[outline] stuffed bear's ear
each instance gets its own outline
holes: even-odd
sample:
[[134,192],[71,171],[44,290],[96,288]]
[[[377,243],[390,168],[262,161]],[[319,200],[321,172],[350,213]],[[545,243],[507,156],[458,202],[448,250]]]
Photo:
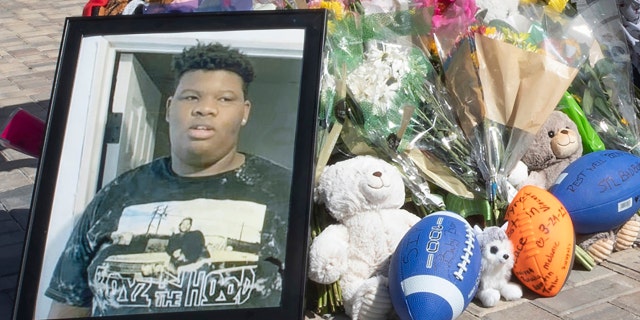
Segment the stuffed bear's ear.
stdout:
[[478,225],[474,225],[473,229],[476,235],[477,236],[483,233],[483,231]]
[[319,185],[313,189],[313,201],[316,203],[320,203],[318,202],[322,199],[321,192],[322,194],[321,189]]
[[324,197],[324,189],[326,184],[324,181],[326,178],[327,171],[329,167],[330,166],[327,166],[323,168],[322,172],[317,179],[315,188],[313,190],[313,201],[320,204],[322,201]]
[[501,227],[501,228],[506,234],[506,231],[508,227],[508,221],[506,221]]
[[325,185],[323,184],[318,184],[313,190],[313,198],[314,202],[320,204],[324,203],[325,195]]

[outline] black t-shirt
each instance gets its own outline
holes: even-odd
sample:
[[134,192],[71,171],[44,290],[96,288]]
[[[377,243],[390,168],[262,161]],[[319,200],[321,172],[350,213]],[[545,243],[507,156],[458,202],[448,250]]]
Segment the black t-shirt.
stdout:
[[[280,276],[285,259],[291,177],[291,171],[259,157],[247,155],[245,164],[238,169],[213,176],[189,178],[176,175],[171,169],[170,158],[162,158],[125,173],[99,191],[86,209],[73,231],[54,271],[50,285],[45,294],[58,302],[83,307],[93,307],[93,316],[106,315],[199,310],[214,308],[239,308],[279,306],[282,281]],[[192,221],[191,234],[199,234],[205,240],[201,256],[189,260],[183,255],[184,263],[176,265],[167,250],[171,238],[179,234],[179,225],[186,217]]]
[[202,232],[198,230],[193,231],[186,231],[175,233],[169,238],[165,250],[170,257],[170,263],[172,263],[174,267],[195,263],[202,259],[210,257],[209,249],[207,249],[206,240]]

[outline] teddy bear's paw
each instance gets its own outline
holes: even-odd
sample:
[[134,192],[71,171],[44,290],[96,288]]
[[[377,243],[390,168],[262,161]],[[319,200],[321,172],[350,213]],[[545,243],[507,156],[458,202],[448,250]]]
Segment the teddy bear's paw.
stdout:
[[586,251],[588,252],[597,264],[599,264],[608,259],[613,251],[614,247],[614,240],[607,238],[603,238],[598,240],[589,246]]
[[523,292],[521,288],[518,284],[513,283],[509,283],[505,284],[501,290],[501,293],[504,298],[508,301],[510,301],[517,300],[521,298],[523,294]]
[[616,239],[614,247],[615,251],[620,251],[625,250],[631,247],[636,241],[640,232],[640,222],[634,219],[631,219],[624,224],[618,231],[616,234]]
[[311,245],[309,255],[309,278],[316,282],[324,284],[329,284],[338,280],[348,267],[347,257],[348,253],[347,245],[343,245],[343,241],[331,241],[331,238],[339,238],[341,229],[337,226],[332,225],[327,228],[314,239]]
[[485,307],[492,307],[496,305],[500,299],[500,293],[498,290],[492,289],[486,289],[482,290],[479,290],[476,296],[478,297],[478,298]]
[[344,270],[346,263],[338,259],[333,260],[331,259],[326,259],[326,257],[310,256],[309,271],[309,278],[314,281],[323,284],[329,284],[339,280]]
[[321,266],[311,266],[309,272],[309,278],[314,281],[318,283],[325,284],[329,284],[334,282],[339,279],[341,274],[338,266],[336,266],[332,263],[328,263]]

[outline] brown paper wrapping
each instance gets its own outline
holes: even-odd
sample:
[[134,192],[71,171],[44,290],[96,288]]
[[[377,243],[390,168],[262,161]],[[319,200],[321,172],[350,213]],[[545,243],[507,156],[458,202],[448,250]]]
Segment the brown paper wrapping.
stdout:
[[[460,103],[458,113],[460,123],[465,133],[471,134],[473,128],[485,118],[512,128],[517,128],[535,134],[556,106],[563,94],[576,76],[578,69],[570,67],[543,54],[526,51],[508,43],[477,34],[475,38],[475,55],[473,55],[470,42],[464,41],[457,50],[445,72],[447,86]],[[477,61],[477,67],[473,62]]]
[[469,41],[463,41],[445,69],[445,83],[452,96],[458,100],[459,104],[455,106],[460,126],[467,136],[473,136],[473,130],[484,118],[484,104],[482,91],[479,78],[478,78],[476,65],[472,62],[472,53]]
[[478,61],[478,74],[483,90],[486,114],[486,118],[513,128],[518,128],[535,135],[551,113],[555,108],[558,102],[577,74],[578,69],[570,67],[543,54],[523,50],[505,42],[477,34],[475,38]]
[[[526,151],[539,129],[547,119],[577,74],[578,70],[552,58],[543,53],[527,51],[509,43],[477,34],[471,39],[462,40],[449,60],[445,64],[445,83],[452,96],[457,100],[456,112],[460,126],[474,146],[482,148],[484,159],[480,160],[486,164],[485,180],[493,184],[499,179],[496,174],[505,174],[511,170]],[[505,187],[499,187],[498,193],[504,193]]]

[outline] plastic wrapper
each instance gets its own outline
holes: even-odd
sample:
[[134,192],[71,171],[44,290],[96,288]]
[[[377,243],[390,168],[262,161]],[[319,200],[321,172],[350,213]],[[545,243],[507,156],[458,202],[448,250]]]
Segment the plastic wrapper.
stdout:
[[580,14],[593,31],[596,42],[592,48],[588,63],[583,64],[578,75],[569,90],[580,105],[585,115],[603,142],[606,148],[627,151],[640,156],[640,140],[638,132],[638,120],[636,116],[636,103],[632,81],[632,66],[630,53],[624,35],[624,31],[615,0],[599,0],[581,9]]
[[442,60],[447,87],[457,102],[455,109],[462,128],[474,147],[480,170],[486,182],[487,197],[494,211],[495,220],[499,214],[500,202],[506,204],[509,198],[510,186],[507,180],[508,175],[525,153],[538,131],[572,82],[580,66],[585,60],[592,41],[589,28],[579,16],[572,18],[538,5],[520,6],[520,14],[512,17],[509,21],[494,20],[488,25],[475,26],[468,35],[452,34],[437,35],[441,38],[449,37],[461,37],[455,48]]
[[342,79],[363,60],[362,31],[359,17],[359,13],[347,10],[342,2],[336,1],[313,1],[308,3],[310,9],[327,9],[329,15],[327,23],[327,33],[324,50],[323,67],[321,78],[319,120],[319,128],[317,128],[317,153],[316,178],[319,176],[333,154],[339,139],[343,133],[343,124],[345,120],[349,121],[347,115],[350,110],[346,93],[346,84]]
[[589,153],[595,151],[600,151],[605,150],[604,144],[584,113],[584,112],[575,99],[569,92],[565,92],[562,98],[558,104],[557,109],[565,113],[576,125],[582,141],[583,149],[583,154]]
[[[406,10],[368,14],[350,14],[337,21],[330,22],[327,43],[327,65],[324,74],[322,120],[329,126],[341,126],[347,123],[350,128],[354,128],[369,147],[368,151],[397,164],[405,176],[405,181],[420,205],[443,207],[442,199],[434,198],[428,185],[432,183],[448,191],[464,197],[473,197],[475,193],[481,193],[484,184],[475,164],[471,146],[458,125],[447,96],[436,71],[423,51],[413,44],[415,11]],[[326,138],[325,145],[330,145],[332,138]],[[344,131],[341,140],[348,140]],[[331,131],[327,130],[327,137],[331,135]]]
[[458,33],[462,30],[466,29],[477,22],[475,17],[478,10],[474,0],[415,0],[412,4],[418,12],[421,12],[422,18],[425,24],[431,26],[423,33],[428,35],[431,40],[437,44],[435,49],[437,55],[441,57],[446,56],[455,45],[458,39],[451,36]]

